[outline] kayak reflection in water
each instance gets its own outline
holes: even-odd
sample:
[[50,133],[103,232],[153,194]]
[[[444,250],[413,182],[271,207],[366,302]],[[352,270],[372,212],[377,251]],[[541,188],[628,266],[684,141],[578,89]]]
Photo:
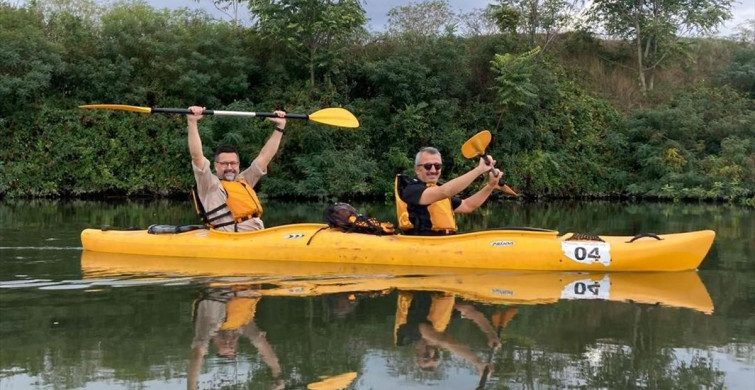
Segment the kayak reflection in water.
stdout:
[[456,303],[454,295],[438,292],[422,292],[400,291],[398,295],[398,300],[395,325],[394,330],[395,342],[398,346],[405,346],[414,345],[415,359],[419,367],[425,370],[435,370],[440,363],[440,349],[447,350],[473,364],[477,370],[479,374],[492,372],[492,365],[482,360],[467,346],[455,340],[449,335],[445,333],[451,319],[455,314],[474,322],[487,338],[488,346],[494,349],[500,348],[501,344],[497,333],[490,321],[472,305]]
[[187,388],[191,390],[198,388],[198,383],[204,356],[208,353],[210,340],[214,346],[218,357],[232,358],[236,356],[239,340],[243,335],[258,350],[263,362],[270,368],[274,380],[273,389],[284,389],[281,367],[277,355],[265,337],[265,332],[260,330],[254,322],[254,318],[257,304],[260,298],[256,291],[250,289],[246,286],[232,286],[227,288],[215,289],[207,292],[195,302],[194,317],[195,334],[192,343],[191,359],[187,381]]

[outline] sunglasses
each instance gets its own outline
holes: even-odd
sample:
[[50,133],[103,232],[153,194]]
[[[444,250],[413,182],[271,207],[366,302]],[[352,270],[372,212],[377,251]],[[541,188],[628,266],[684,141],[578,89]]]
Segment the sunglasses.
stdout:
[[442,164],[440,163],[427,163],[423,164],[416,165],[424,167],[425,170],[430,171],[433,167],[438,171],[442,169]]

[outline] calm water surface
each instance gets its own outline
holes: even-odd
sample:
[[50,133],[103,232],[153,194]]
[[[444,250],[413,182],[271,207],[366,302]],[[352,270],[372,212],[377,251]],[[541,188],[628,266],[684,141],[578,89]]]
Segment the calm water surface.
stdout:
[[[606,235],[632,235],[642,232],[666,233],[711,228],[718,232],[714,246],[698,272],[658,274],[575,274],[480,272],[473,270],[419,270],[411,275],[387,276],[382,269],[320,269],[294,264],[248,264],[246,274],[223,275],[203,262],[195,273],[181,272],[181,261],[83,254],[78,234],[86,227],[145,227],[154,223],[181,224],[196,221],[188,203],[170,201],[108,202],[3,201],[0,212],[0,389],[182,389],[186,388],[217,389],[283,389],[329,388],[372,389],[526,389],[536,388],[665,389],[754,389],[755,367],[755,211],[728,205],[582,202],[566,203],[494,203],[460,221],[463,230],[510,226],[527,226]],[[267,225],[321,220],[326,204],[296,204],[267,201],[265,220]],[[399,309],[411,301],[415,307],[424,302],[453,313],[448,321],[409,327],[414,312]],[[383,220],[393,220],[393,205],[355,204],[360,211]],[[326,378],[345,374],[338,384],[329,383]],[[490,347],[497,337],[502,347]],[[482,375],[492,365],[490,378]],[[521,293],[529,299],[511,299]],[[381,274],[369,279],[363,274]]]

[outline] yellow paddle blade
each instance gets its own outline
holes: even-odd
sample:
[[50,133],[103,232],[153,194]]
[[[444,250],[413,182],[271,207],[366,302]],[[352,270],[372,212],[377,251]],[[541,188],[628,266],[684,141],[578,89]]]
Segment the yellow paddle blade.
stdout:
[[518,196],[518,194],[506,184],[503,184],[501,187],[501,191],[502,191],[507,194],[513,196]]
[[357,128],[359,125],[357,118],[350,112],[342,108],[326,108],[317,111],[309,115],[308,119],[312,121],[329,125],[350,128]]
[[93,104],[89,105],[82,105],[78,108],[87,109],[104,109],[111,110],[128,111],[147,114],[151,113],[152,108],[148,107],[143,107],[126,105],[112,104]]
[[312,390],[336,390],[345,388],[349,386],[357,376],[357,372],[350,372],[326,378],[318,382],[311,383],[307,385],[307,389]]
[[487,130],[483,130],[473,136],[464,143],[461,149],[462,153],[464,157],[470,159],[475,158],[480,156],[484,153],[491,141],[492,137],[491,133]]

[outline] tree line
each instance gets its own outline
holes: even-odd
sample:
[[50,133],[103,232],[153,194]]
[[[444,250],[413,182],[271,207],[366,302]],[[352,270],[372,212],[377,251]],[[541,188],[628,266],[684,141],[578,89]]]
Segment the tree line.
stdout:
[[[29,1],[23,6],[0,2],[0,175],[0,197],[172,196],[186,193],[193,183],[183,117],[80,110],[81,104],[110,103],[163,107],[200,105],[219,110],[266,111],[281,107],[292,113],[310,113],[325,107],[343,107],[354,113],[362,125],[355,131],[291,120],[281,149],[259,191],[267,196],[295,198],[392,198],[394,174],[412,171],[414,153],[422,146],[435,145],[444,155],[444,177],[452,178],[473,166],[459,152],[464,141],[483,128],[494,134],[489,150],[513,187],[529,197],[622,197],[730,200],[753,204],[755,190],[755,45],[747,39],[684,38],[681,28],[705,32],[727,17],[730,2],[716,2],[718,12],[682,0],[668,3],[689,7],[669,9],[684,15],[665,21],[643,19],[643,15],[662,15],[652,10],[616,9],[597,1],[580,28],[567,30],[568,2],[502,1],[466,15],[455,14],[445,0],[432,0],[391,9],[387,30],[379,33],[366,31],[366,15],[360,0],[283,0],[215,1],[217,6],[246,5],[256,20],[250,25],[215,19],[201,11],[155,9],[143,2],[130,1],[104,6],[88,0]],[[208,157],[217,145],[229,143],[240,148],[242,163],[249,163],[271,132],[269,122],[231,117],[207,117],[199,124]],[[617,39],[598,38],[599,28]],[[628,21],[639,27],[626,29]]]

